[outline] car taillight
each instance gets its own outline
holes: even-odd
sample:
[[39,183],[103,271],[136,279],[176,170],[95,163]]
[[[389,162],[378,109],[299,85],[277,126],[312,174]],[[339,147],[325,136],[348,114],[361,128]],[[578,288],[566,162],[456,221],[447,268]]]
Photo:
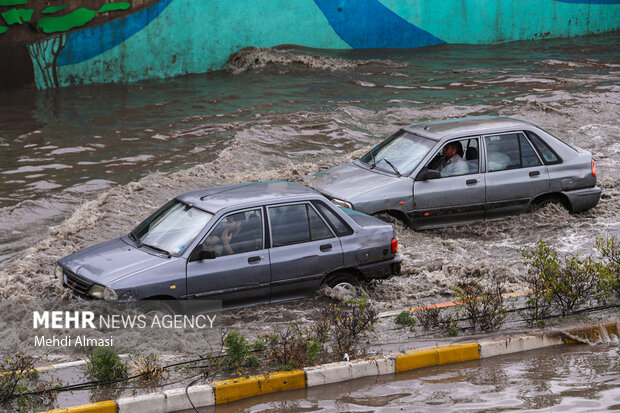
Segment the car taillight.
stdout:
[[595,177],[597,176],[596,173],[595,163],[593,159],[592,160],[591,162],[592,176]]
[[398,250],[398,243],[396,238],[393,238],[391,241],[391,252],[392,254],[396,254]]

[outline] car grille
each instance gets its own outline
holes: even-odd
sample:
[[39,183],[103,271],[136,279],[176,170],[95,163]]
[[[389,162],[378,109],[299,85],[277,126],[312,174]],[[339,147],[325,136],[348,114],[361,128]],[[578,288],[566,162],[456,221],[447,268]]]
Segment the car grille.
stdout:
[[66,270],[64,272],[64,284],[76,292],[83,295],[87,295],[88,292],[93,283],[90,282],[81,278],[75,274],[74,274]]

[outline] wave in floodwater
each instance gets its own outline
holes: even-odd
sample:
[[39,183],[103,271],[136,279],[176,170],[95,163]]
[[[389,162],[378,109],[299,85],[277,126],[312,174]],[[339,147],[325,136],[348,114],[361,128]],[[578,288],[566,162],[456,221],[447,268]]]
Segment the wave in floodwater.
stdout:
[[258,47],[246,47],[232,54],[231,54],[227,63],[226,69],[238,74],[245,71],[263,68],[269,65],[292,66],[304,67],[309,69],[313,69],[335,71],[340,71],[355,68],[362,66],[377,65],[396,68],[406,66],[406,63],[396,63],[389,60],[380,60],[376,59],[362,60],[341,59],[322,55],[304,53],[294,49],[288,50],[280,48]]

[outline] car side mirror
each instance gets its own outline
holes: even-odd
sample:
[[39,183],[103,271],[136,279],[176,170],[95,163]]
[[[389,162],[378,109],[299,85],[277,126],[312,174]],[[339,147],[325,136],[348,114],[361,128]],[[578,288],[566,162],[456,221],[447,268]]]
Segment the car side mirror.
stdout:
[[210,250],[201,250],[198,255],[198,257],[200,260],[209,259],[215,259],[216,257],[216,255],[214,251]]
[[415,181],[423,181],[431,179],[436,179],[441,177],[441,173],[437,170],[429,169],[425,167],[420,170],[420,172],[415,176]]
[[204,245],[201,245],[193,252],[190,258],[190,262],[203,260],[208,259],[212,259],[216,258],[216,255],[214,251],[205,249]]

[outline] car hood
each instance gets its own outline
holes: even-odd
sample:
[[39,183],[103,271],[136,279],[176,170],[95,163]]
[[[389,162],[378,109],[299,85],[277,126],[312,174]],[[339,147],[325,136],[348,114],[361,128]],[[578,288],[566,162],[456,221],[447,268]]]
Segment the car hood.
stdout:
[[353,162],[325,170],[314,175],[311,184],[318,191],[331,198],[337,198],[342,200],[349,201],[356,196],[397,181],[399,178],[395,176],[384,174],[375,170],[369,170],[358,165]]
[[121,238],[117,238],[79,251],[63,258],[58,262],[64,267],[74,273],[95,283],[108,286],[117,280],[145,270],[149,270],[178,258],[167,258],[151,254],[145,251],[146,247],[137,248]]

